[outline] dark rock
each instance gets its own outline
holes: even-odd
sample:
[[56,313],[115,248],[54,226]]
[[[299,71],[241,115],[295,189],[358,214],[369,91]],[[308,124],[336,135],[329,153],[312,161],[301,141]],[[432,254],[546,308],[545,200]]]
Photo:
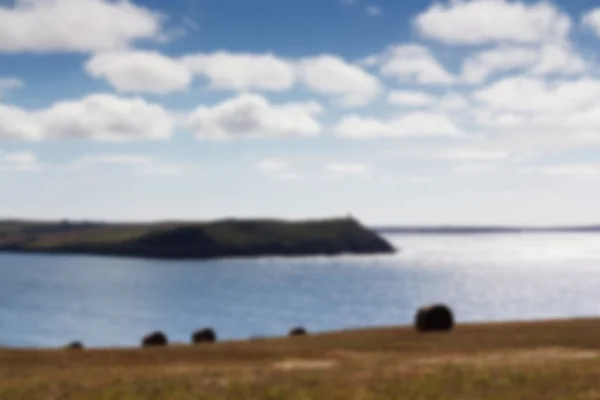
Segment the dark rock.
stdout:
[[192,336],[191,340],[192,344],[208,343],[212,343],[216,342],[217,338],[215,331],[211,328],[206,328],[197,331],[192,334]]
[[168,345],[168,341],[167,337],[164,333],[159,331],[156,331],[149,334],[142,339],[142,347],[162,347]]
[[453,329],[454,325],[454,317],[452,311],[448,306],[441,304],[435,304],[423,307],[418,310],[414,321],[416,330],[423,332],[432,332],[449,331]]
[[292,329],[291,329],[289,333],[289,336],[292,337],[301,336],[305,336],[309,333],[307,331],[304,327],[296,327]]

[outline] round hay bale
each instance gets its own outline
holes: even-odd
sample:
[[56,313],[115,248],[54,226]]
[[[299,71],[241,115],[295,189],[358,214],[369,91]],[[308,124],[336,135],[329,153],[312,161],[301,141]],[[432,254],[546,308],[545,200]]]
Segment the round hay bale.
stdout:
[[299,327],[292,328],[289,333],[289,335],[290,337],[305,336],[308,334],[307,330],[303,327]]
[[160,347],[168,345],[168,341],[167,337],[164,333],[159,331],[155,331],[145,336],[142,340],[142,347]]
[[215,331],[211,328],[207,328],[196,331],[192,335],[191,340],[192,344],[208,343],[212,343],[216,342],[217,338]]
[[450,308],[443,304],[434,304],[428,306],[422,307],[418,310],[415,319],[415,327],[418,332],[440,332],[453,330],[454,325],[454,317]]
[[66,349],[73,350],[82,350],[84,349],[84,345],[79,341],[74,341],[65,346]]

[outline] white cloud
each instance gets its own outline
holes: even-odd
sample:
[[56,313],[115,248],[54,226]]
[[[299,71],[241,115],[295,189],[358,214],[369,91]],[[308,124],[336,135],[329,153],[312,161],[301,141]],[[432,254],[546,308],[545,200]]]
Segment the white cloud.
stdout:
[[60,51],[77,52],[90,52],[125,48],[140,39],[158,39],[161,34],[161,17],[150,10],[137,6],[126,0],[119,1],[99,0],[16,0],[14,5],[0,6],[0,52],[56,52]]
[[169,114],[160,106],[148,103],[140,98],[125,99],[105,94],[98,94],[88,96],[80,100],[59,102],[46,109],[35,111],[27,111],[16,107],[0,105],[0,138],[12,138],[32,140],[71,138],[117,141],[144,139],[164,139],[170,137],[172,130],[172,120]]
[[365,164],[351,163],[332,163],[325,166],[325,170],[326,174],[324,178],[329,179],[333,178],[334,179],[350,177],[356,177],[358,176],[367,179],[372,180],[373,177],[366,173],[370,170],[370,166]]
[[503,46],[478,53],[466,59],[462,68],[462,81],[469,83],[479,83],[483,82],[496,73],[522,70],[537,75],[543,75],[555,73],[566,74],[574,74],[583,72],[587,66],[585,61],[567,44],[550,44],[539,47]]
[[600,80],[587,77],[572,79],[547,79],[522,76],[507,78],[476,91],[472,96],[476,102],[468,111],[467,119],[471,122],[474,130],[484,133],[480,136],[481,141],[494,148],[520,152],[525,156],[539,156],[543,154],[564,152],[570,149],[597,146],[600,135]]
[[192,81],[192,74],[186,67],[179,62],[155,52],[135,51],[121,51],[96,54],[85,64],[86,71],[95,78],[105,78],[118,92],[135,92],[166,93],[186,90]]
[[486,161],[503,161],[508,159],[512,154],[506,150],[498,149],[472,148],[468,147],[462,147],[460,148],[453,148],[434,152],[432,155],[437,158],[441,158],[453,160]]
[[350,64],[338,57],[329,55],[323,55],[318,57],[302,59],[298,64],[298,72],[300,80],[306,84],[310,89],[318,93],[333,96],[338,99],[341,104],[347,106],[361,106],[370,102],[380,94],[382,90],[379,80],[374,76],[365,71],[358,66]]
[[363,174],[369,170],[369,166],[364,164],[359,164],[337,163],[333,163],[335,164],[330,164],[326,166],[326,170],[333,173],[338,174],[350,175]]
[[466,59],[462,67],[462,80],[469,83],[480,83],[484,81],[493,74],[498,72],[511,71],[530,66],[537,60],[538,54],[536,50],[532,48],[516,47],[501,47],[490,50],[487,50],[476,54]]
[[388,98],[389,103],[396,105],[412,107],[420,107],[434,105],[437,101],[437,97],[424,92],[414,91],[393,91],[389,93]]
[[31,114],[17,107],[0,104],[0,139],[15,139],[36,140],[42,138],[42,129]]
[[36,171],[42,168],[35,154],[28,152],[22,152],[4,153],[0,150],[0,171],[18,171],[22,172],[27,171]]
[[154,161],[154,157],[148,155],[138,154],[129,154],[118,153],[114,154],[96,154],[84,156],[74,161],[70,166],[75,169],[93,165],[124,165],[131,166],[149,164]]
[[321,123],[314,117],[322,112],[322,107],[316,102],[296,103],[290,103],[279,105],[272,104],[262,96],[249,94],[244,94],[211,107],[200,106],[187,118],[186,125],[199,138],[210,138],[215,139],[236,138],[278,137],[291,136],[312,136],[321,133]]
[[86,69],[90,75],[99,78],[104,78],[120,92],[142,92],[165,93],[187,89],[194,75],[207,77],[211,89],[243,92],[252,90],[281,92],[291,90],[297,83],[301,83],[316,93],[329,96],[342,105],[350,107],[365,105],[377,97],[382,90],[379,80],[358,66],[347,62],[337,56],[325,55],[297,60],[286,60],[271,54],[230,53],[220,52],[209,54],[194,54],[175,59],[154,52],[132,51],[100,53],[87,62]]
[[[532,113],[541,112],[562,112],[578,110],[597,103],[600,99],[600,81],[588,78],[584,78],[575,80],[549,81],[543,79],[518,76],[507,78],[474,92],[473,98],[484,104],[489,108],[496,111],[517,112],[528,112]],[[519,124],[518,118],[511,123]]]
[[539,75],[543,75],[555,73],[570,74],[578,74],[584,72],[588,67],[587,62],[566,43],[560,44],[552,44],[543,46],[540,50],[540,53],[537,61],[533,66],[532,72]]
[[436,106],[439,110],[444,111],[456,111],[463,110],[470,106],[470,102],[468,98],[463,95],[455,93],[450,93],[440,98]]
[[147,175],[174,176],[178,176],[182,174],[182,169],[178,166],[165,164],[160,161],[156,157],[144,154],[126,153],[108,153],[104,154],[92,154],[81,157],[73,161],[67,168],[73,170],[79,170],[87,168],[106,168],[107,166],[122,167],[126,167],[135,173]]
[[288,167],[287,163],[283,161],[279,160],[263,160],[257,166],[259,170],[266,172],[280,172],[286,170]]
[[452,169],[455,173],[462,175],[487,175],[492,174],[498,171],[498,165],[482,164],[464,164],[456,166]]
[[406,182],[412,184],[424,184],[429,183],[433,180],[432,179],[428,177],[417,176],[414,176],[406,178]]
[[399,91],[391,91],[388,96],[388,102],[391,104],[404,107],[425,108],[432,112],[458,111],[463,110],[469,106],[469,100],[463,95],[456,93],[448,93],[441,95],[435,95],[430,93],[412,90],[401,90]]
[[280,160],[270,159],[272,160],[264,160],[258,163],[257,167],[260,171],[269,176],[273,178],[284,180],[297,180],[301,178],[301,175],[291,170],[287,162]]
[[563,177],[569,179],[597,180],[600,176],[600,165],[596,163],[584,162],[578,163],[562,163],[551,165],[526,166],[516,171],[519,175],[540,175],[559,178]]
[[381,7],[374,5],[367,5],[365,9],[367,15],[374,17],[380,16],[381,15],[383,11],[382,11]]
[[582,19],[582,24],[587,27],[591,29],[600,37],[600,8],[596,8],[585,13]]
[[118,141],[142,139],[165,139],[170,137],[172,133],[172,118],[161,106],[149,103],[141,98],[122,98],[105,94],[98,94],[89,96],[77,101],[65,101],[57,103],[48,109],[36,114],[45,138],[77,138],[114,141]]
[[14,89],[24,86],[24,82],[21,80],[17,78],[6,77],[4,78],[0,77],[0,97],[7,92]]
[[402,45],[392,47],[388,49],[381,55],[367,59],[368,64],[375,63],[380,66],[380,70],[383,75],[397,78],[402,81],[412,81],[422,84],[453,84],[454,78],[435,58],[427,48],[420,45]]
[[354,115],[345,118],[340,121],[335,129],[336,135],[354,138],[393,137],[403,138],[408,137],[457,137],[461,135],[460,129],[447,115],[439,113],[421,112],[415,112],[388,120],[379,120],[371,118],[366,118]]
[[194,73],[205,77],[209,80],[211,88],[241,91],[250,90],[284,91],[292,88],[296,80],[294,65],[290,62],[279,58],[271,54],[238,54],[223,52],[219,52],[211,54],[201,54],[189,55],[182,58],[182,63]]
[[549,175],[572,176],[593,176],[600,175],[600,166],[596,164],[584,163],[580,163],[578,164],[567,164],[551,166],[543,167],[537,170],[543,174]]
[[570,17],[548,2],[541,2],[530,4],[519,1],[497,0],[456,0],[445,3],[436,3],[415,19],[416,28],[422,36],[449,44],[460,44],[475,45],[494,42],[535,43],[560,42],[565,40],[569,33],[572,25]]

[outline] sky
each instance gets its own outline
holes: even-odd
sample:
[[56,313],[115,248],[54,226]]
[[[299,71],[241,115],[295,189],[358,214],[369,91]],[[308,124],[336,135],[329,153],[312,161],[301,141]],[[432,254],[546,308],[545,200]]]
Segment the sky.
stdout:
[[517,1],[501,0],[93,0],[0,0],[0,218],[145,221],[267,217],[297,219],[352,215],[370,225],[436,225],[440,224],[559,225],[600,223],[600,6],[589,0]]

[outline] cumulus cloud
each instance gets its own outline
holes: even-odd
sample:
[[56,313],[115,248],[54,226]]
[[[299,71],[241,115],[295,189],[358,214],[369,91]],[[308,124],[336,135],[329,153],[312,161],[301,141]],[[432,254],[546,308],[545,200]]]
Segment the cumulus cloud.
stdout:
[[457,93],[435,94],[421,91],[411,90],[399,90],[388,93],[388,101],[390,104],[407,108],[409,107],[425,109],[438,112],[457,111],[463,110],[469,106],[469,102],[468,98],[461,94]]
[[37,140],[42,138],[42,130],[38,123],[34,120],[34,116],[27,112],[17,107],[0,104],[0,139],[14,139]]
[[329,55],[323,55],[318,57],[308,58],[300,61],[297,66],[300,80],[306,84],[310,89],[318,93],[333,96],[339,99],[340,103],[346,106],[359,106],[367,104],[380,94],[382,90],[381,84],[378,79],[358,66],[350,64],[338,57]]
[[589,78],[585,78],[573,80],[551,81],[539,78],[534,78],[518,76],[504,79],[474,92],[473,98],[490,108],[497,111],[516,112],[529,112],[533,113],[544,112],[553,113],[580,110],[597,103],[600,99],[600,81]]
[[591,29],[600,37],[600,8],[596,8],[585,13],[582,19],[582,24],[587,27]]
[[127,1],[95,0],[16,0],[14,5],[0,6],[0,52],[91,52],[124,48],[141,39],[158,39],[161,35],[161,17],[156,13]]
[[284,91],[292,88],[295,82],[295,73],[293,64],[286,60],[281,59],[272,54],[260,54],[240,53],[216,52],[218,53],[188,55],[182,58],[182,63],[195,74],[206,77],[209,81],[211,87],[215,89],[221,89],[242,91],[248,90]]
[[80,100],[58,102],[46,109],[34,111],[27,111],[16,107],[0,105],[0,138],[10,138],[34,140],[72,138],[114,141],[120,141],[142,139],[164,139],[170,137],[172,130],[172,117],[160,106],[149,103],[140,98],[120,98],[112,95],[102,94],[88,96]]
[[315,117],[322,112],[322,107],[316,102],[296,103],[290,103],[279,105],[272,104],[265,98],[258,95],[244,94],[214,106],[200,106],[187,118],[186,125],[198,138],[210,138],[215,139],[238,138],[276,137],[295,136],[312,136],[321,133],[321,124]]
[[454,82],[454,78],[435,58],[429,50],[422,45],[401,45],[391,47],[380,55],[373,56],[366,60],[366,64],[377,65],[380,67],[380,72],[385,76],[394,77],[404,82],[410,81],[422,84],[439,84],[446,85]]
[[571,79],[550,79],[535,77],[518,76],[506,78],[475,91],[473,95],[474,103],[472,108],[468,110],[468,119],[476,130],[485,133],[478,137],[494,148],[520,152],[526,156],[547,154],[555,152],[563,152],[569,149],[597,146],[600,135],[600,80],[587,77]]
[[137,51],[120,51],[95,54],[85,65],[86,71],[95,78],[105,78],[118,92],[145,92],[162,94],[184,90],[188,88],[192,80],[192,74],[186,67],[179,62],[155,52]]
[[539,47],[503,46],[477,53],[467,58],[463,64],[462,71],[462,80],[467,83],[482,83],[495,74],[506,72],[528,72],[535,75],[560,74],[577,74],[583,72],[587,67],[586,62],[567,44],[549,44]]
[[461,136],[461,131],[452,119],[446,115],[441,113],[421,112],[416,112],[407,114],[387,120],[380,120],[353,115],[343,118],[338,124],[335,129],[336,135],[353,138],[392,137],[404,138],[402,137],[456,137]]
[[438,98],[430,94],[424,92],[414,91],[393,91],[389,93],[388,98],[389,103],[396,105],[411,107],[418,107],[434,105]]
[[49,138],[77,138],[114,141],[121,141],[141,139],[165,139],[171,136],[173,123],[170,115],[161,106],[149,103],[141,98],[122,98],[106,94],[95,94],[76,101],[65,101],[57,103],[48,109],[38,112],[35,116],[38,121],[43,132],[42,136]]
[[539,2],[531,4],[519,1],[499,0],[459,0],[435,3],[415,19],[415,24],[418,31],[424,37],[440,41],[447,44],[456,44],[477,45],[494,42],[535,43],[562,42],[567,38],[572,26],[571,18],[549,2]]
[[139,51],[103,52],[92,57],[85,65],[86,71],[93,77],[105,79],[120,92],[138,92],[167,93],[184,90],[189,86],[194,75],[207,78],[210,89],[244,92],[251,91],[262,91],[281,92],[291,90],[298,84],[302,84],[314,92],[331,97],[340,105],[351,107],[364,105],[375,99],[383,90],[378,78],[363,70],[360,66],[350,63],[339,57],[330,55],[323,55],[295,60],[282,59],[272,54],[260,54],[219,52],[207,54],[192,54],[177,58],[169,57],[155,52]]

